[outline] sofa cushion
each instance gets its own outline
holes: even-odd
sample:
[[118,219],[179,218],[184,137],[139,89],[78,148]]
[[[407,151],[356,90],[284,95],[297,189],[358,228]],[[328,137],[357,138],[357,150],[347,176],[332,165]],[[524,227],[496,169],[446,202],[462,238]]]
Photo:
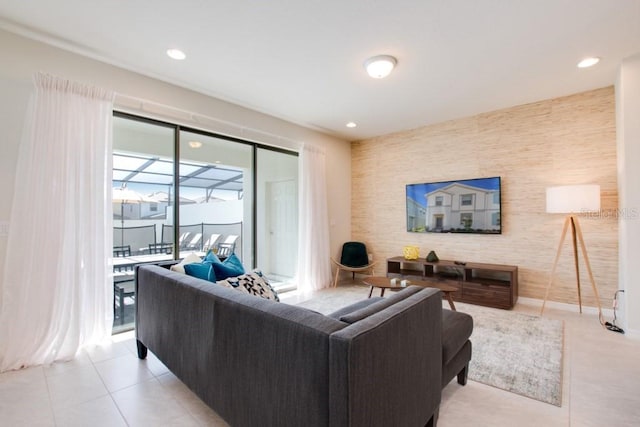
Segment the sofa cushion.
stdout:
[[259,272],[255,271],[250,273],[244,274],[234,277],[230,277],[225,280],[233,287],[243,287],[247,290],[249,294],[255,295],[263,298],[278,301],[280,301],[276,291],[271,287],[266,278],[262,276]]
[[473,318],[468,314],[460,312],[442,309],[442,344],[443,352],[442,357],[443,365],[448,363],[462,348],[469,339],[473,330]]
[[418,292],[424,288],[417,286],[410,286],[402,290],[387,298],[384,298],[357,310],[341,316],[339,320],[348,323],[355,323],[392,305]]

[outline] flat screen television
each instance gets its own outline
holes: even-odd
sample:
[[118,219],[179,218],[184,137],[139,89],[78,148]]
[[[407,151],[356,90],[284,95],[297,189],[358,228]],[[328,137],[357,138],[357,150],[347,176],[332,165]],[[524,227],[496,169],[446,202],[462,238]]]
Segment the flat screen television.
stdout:
[[497,177],[483,178],[413,184],[406,185],[406,209],[407,231],[423,233],[464,233],[497,234],[502,233],[501,220],[501,178]]

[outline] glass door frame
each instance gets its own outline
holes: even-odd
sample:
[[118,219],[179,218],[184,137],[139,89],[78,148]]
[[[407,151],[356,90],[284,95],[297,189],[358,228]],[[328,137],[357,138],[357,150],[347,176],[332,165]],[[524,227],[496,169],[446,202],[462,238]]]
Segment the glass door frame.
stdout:
[[[181,131],[199,134],[241,144],[252,146],[252,206],[251,219],[252,223],[251,244],[251,268],[255,268],[259,263],[257,251],[257,197],[258,177],[257,171],[260,166],[257,161],[258,153],[258,149],[263,149],[294,156],[299,158],[299,153],[295,151],[279,147],[270,146],[256,142],[174,123],[142,116],[118,110],[113,110],[113,116],[115,117],[142,122],[159,126],[172,128],[174,131],[174,152],[173,150],[174,173],[172,189],[174,196],[175,206],[179,206],[177,203],[180,199],[179,179],[180,175],[180,135]],[[179,254],[176,245],[179,239],[179,235],[180,231],[178,226],[173,226],[173,236],[174,248],[173,253],[174,260],[178,259]],[[173,208],[173,224],[180,224],[180,209]]]

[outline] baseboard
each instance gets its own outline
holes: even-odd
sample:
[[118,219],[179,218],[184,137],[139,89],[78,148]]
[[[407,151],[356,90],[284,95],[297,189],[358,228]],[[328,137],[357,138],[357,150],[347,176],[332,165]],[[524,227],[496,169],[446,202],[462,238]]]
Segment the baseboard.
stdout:
[[636,340],[640,340],[640,330],[633,330],[625,329],[625,336],[632,339]]
[[[547,301],[544,308],[552,308],[560,310],[579,313],[580,309],[579,305],[551,301]],[[536,306],[541,308],[544,300],[534,299],[536,298],[518,297],[518,304],[521,304],[529,306]],[[598,311],[597,307],[586,306],[582,305],[582,313],[598,315]],[[605,318],[613,318],[614,313],[612,309],[603,308],[602,313]]]

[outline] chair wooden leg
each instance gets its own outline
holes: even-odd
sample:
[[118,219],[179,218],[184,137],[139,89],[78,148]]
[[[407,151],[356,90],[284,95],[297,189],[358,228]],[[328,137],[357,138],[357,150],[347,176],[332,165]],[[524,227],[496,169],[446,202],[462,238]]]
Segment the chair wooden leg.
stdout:
[[340,268],[337,268],[336,271],[336,273],[333,288],[337,287],[338,280],[340,272]]

